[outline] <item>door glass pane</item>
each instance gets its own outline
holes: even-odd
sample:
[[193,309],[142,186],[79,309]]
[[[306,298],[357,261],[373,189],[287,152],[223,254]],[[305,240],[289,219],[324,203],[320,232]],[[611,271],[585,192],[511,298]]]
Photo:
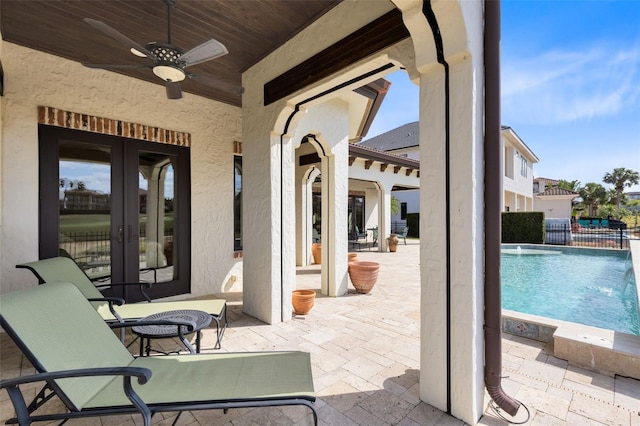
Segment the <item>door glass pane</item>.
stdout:
[[59,166],[59,247],[60,255],[71,257],[92,279],[109,280],[111,275],[111,242],[110,238],[111,214],[111,161],[110,148],[103,146],[61,141],[60,145]]
[[172,155],[145,152],[141,152],[139,156],[139,188],[138,192],[139,250],[140,281],[161,282],[173,281],[177,274],[177,248],[174,244],[174,220],[177,220],[174,202],[176,198],[175,172],[174,165],[177,159]]
[[242,250],[242,156],[235,156],[234,159],[234,250],[238,251]]

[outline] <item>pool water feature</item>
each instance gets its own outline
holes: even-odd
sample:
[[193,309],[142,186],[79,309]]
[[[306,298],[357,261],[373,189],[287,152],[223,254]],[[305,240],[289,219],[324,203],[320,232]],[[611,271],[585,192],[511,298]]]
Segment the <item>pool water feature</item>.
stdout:
[[640,335],[640,320],[637,291],[630,260],[625,252],[616,252],[588,249],[572,249],[554,248],[550,250],[526,247],[503,248],[501,259],[502,305],[504,309],[623,332],[630,334]]

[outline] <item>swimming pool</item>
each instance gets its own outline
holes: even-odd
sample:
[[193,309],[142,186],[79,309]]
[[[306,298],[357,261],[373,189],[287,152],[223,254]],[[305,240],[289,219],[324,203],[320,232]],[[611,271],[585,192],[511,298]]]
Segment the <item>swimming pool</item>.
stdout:
[[631,334],[640,335],[640,321],[637,291],[627,251],[614,252],[601,250],[556,248],[550,249],[509,247],[502,250],[501,262],[502,306],[506,309],[556,319],[584,324]]

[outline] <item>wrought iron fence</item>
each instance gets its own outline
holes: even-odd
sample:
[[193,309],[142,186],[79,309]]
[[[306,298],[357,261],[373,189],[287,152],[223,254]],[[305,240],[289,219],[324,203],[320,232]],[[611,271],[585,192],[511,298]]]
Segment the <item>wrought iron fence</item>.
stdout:
[[400,221],[392,221],[391,224],[391,233],[397,234],[402,232],[407,225],[406,226],[406,221],[402,220]]
[[604,248],[630,249],[630,240],[640,239],[640,227],[630,228],[625,229],[621,227],[617,228],[603,227],[588,227],[580,226],[575,223],[570,224],[547,224],[545,242],[546,244]]
[[[71,258],[83,268],[96,268],[110,263],[111,251],[111,236],[109,231],[100,231],[98,232],[70,232],[62,234],[60,241],[60,250],[62,254]],[[140,232],[141,256],[140,261],[144,263],[146,250],[142,248],[146,243],[146,236],[143,228]],[[173,240],[173,235],[163,236],[165,245],[170,244]]]

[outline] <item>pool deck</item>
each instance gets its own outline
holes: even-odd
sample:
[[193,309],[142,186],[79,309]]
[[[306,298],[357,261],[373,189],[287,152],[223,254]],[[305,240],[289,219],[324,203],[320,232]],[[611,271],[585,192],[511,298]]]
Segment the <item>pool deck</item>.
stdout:
[[[229,326],[222,341],[223,351],[303,350],[311,353],[320,425],[399,425],[403,426],[430,425],[460,425],[464,423],[419,400],[418,387],[420,340],[419,273],[419,246],[417,240],[407,240],[407,245],[399,245],[397,253],[359,252],[360,259],[381,263],[380,278],[369,295],[351,293],[340,298],[317,297],[315,305],[309,314],[281,324],[267,325],[243,313],[240,283],[233,285],[232,292],[223,294],[229,305]],[[531,415],[526,425],[609,425],[640,426],[640,381],[616,375],[607,370],[595,371],[572,364],[556,356],[553,340],[545,342],[503,333],[503,387],[506,393],[520,401],[529,409]],[[227,414],[217,411],[183,413],[177,425],[311,425],[309,411],[302,408],[231,409]],[[33,369],[3,332],[0,336],[0,377],[7,378],[32,373]],[[140,425],[140,416],[118,416],[68,422],[69,425]],[[297,288],[319,288],[320,274],[317,266],[298,269]],[[488,407],[478,424],[488,426],[511,424],[500,418]],[[214,352],[215,329],[204,329],[203,352]],[[13,415],[6,393],[0,394],[0,422]],[[169,413],[154,418],[154,424],[170,425],[176,416]],[[158,340],[166,350],[178,345],[170,340]],[[526,414],[521,408],[516,420],[525,420]],[[35,386],[26,390],[35,395]],[[137,352],[137,345],[132,345],[132,352]],[[60,404],[54,400],[46,404]]]

